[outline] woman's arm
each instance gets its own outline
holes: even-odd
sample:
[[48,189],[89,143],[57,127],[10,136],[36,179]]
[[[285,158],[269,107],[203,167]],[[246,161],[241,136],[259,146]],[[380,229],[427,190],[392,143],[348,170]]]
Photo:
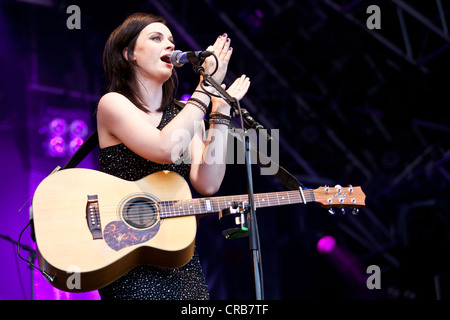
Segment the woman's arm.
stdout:
[[[191,144],[191,163],[190,180],[193,187],[202,195],[212,195],[218,191],[225,175],[228,131],[228,125],[224,124],[218,124],[212,123],[207,133],[200,129]],[[243,75],[234,82],[226,92],[238,100],[241,100],[248,90],[250,83],[249,78]],[[226,101],[220,98],[213,98],[212,112],[216,112],[228,115],[230,114],[230,107]]]
[[[172,151],[180,146],[179,136],[183,135],[193,137],[195,132],[200,128],[201,121],[205,115],[197,106],[190,104],[186,104],[182,111],[160,131],[146,119],[143,112],[122,95],[117,93],[108,93],[102,97],[98,105],[97,115],[99,138],[100,142],[105,141],[102,137],[108,135],[117,141],[117,143],[123,143],[134,152],[142,157],[155,162],[164,163],[173,163],[177,158]],[[209,99],[204,97],[198,97],[207,104]],[[182,143],[187,147],[190,140]]]

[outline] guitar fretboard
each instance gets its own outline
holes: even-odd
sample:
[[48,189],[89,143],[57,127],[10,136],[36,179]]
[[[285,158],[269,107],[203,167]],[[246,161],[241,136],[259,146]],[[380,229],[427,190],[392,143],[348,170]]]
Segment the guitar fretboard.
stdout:
[[[226,208],[231,207],[233,202],[241,203],[244,205],[248,205],[249,203],[247,194],[243,195],[226,196],[209,198],[199,198],[183,200],[179,200],[161,201],[157,203],[160,211],[160,218],[166,218],[193,215],[209,214],[216,213]],[[300,191],[291,191],[254,194],[254,203],[256,208],[294,204],[302,203],[315,202],[313,190],[307,189],[309,190],[303,190],[304,200]]]

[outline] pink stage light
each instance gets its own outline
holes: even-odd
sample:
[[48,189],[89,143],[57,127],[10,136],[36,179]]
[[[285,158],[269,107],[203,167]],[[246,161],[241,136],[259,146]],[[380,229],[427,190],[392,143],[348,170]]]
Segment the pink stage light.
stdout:
[[84,138],[87,136],[88,132],[88,125],[82,120],[78,120],[78,119],[71,122],[69,131],[71,138]]
[[49,124],[49,132],[51,136],[63,136],[67,131],[67,122],[65,119],[61,118],[54,118]]
[[69,155],[73,155],[84,142],[85,141],[81,138],[77,137],[77,138],[72,139],[69,143],[68,153]]
[[182,95],[180,100],[182,101],[186,101],[192,96],[190,94],[184,94]]
[[66,148],[66,144],[65,139],[60,136],[55,136],[48,141],[47,148],[48,154],[53,157],[61,157],[65,154]]
[[321,253],[326,254],[330,253],[335,247],[336,246],[336,242],[334,238],[332,236],[328,235],[319,239],[316,246],[317,250]]

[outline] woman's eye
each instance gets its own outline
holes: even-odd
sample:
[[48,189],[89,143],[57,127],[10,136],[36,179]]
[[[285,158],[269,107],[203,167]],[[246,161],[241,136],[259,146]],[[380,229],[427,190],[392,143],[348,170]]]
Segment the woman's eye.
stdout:
[[150,39],[156,41],[161,41],[161,37],[159,36],[155,36]]

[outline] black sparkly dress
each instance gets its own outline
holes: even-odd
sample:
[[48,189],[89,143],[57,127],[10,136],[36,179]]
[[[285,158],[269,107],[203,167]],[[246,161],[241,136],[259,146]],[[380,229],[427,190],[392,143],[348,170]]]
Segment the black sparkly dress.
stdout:
[[[138,266],[111,284],[98,290],[102,300],[203,300],[210,299],[197,251],[195,250],[191,260],[184,266],[174,269],[168,269],[145,265]],[[161,164],[149,161],[139,156],[122,144],[99,149],[99,160],[100,170],[107,173],[126,180],[135,181],[157,171],[168,170],[178,173],[187,180],[190,168],[189,162],[182,161],[178,164]],[[175,105],[165,110],[158,128],[160,130],[180,111]]]

